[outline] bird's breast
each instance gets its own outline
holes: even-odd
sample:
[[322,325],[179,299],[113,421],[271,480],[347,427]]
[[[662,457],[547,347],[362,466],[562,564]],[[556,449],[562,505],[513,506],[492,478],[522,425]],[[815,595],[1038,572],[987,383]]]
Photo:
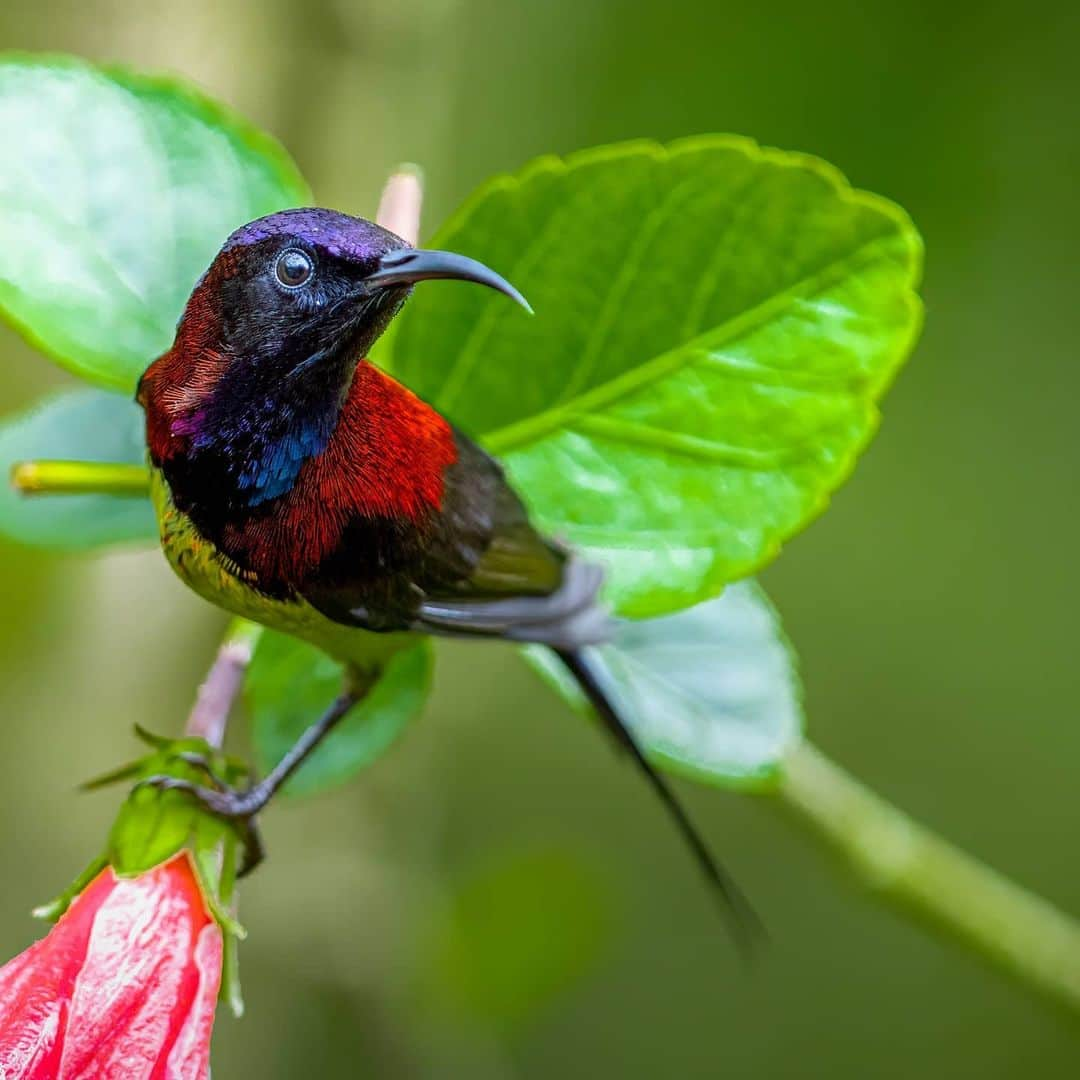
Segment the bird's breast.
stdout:
[[169,558],[183,578],[202,594],[210,588],[221,602],[220,568],[231,578],[271,599],[284,600],[321,581],[327,572],[347,579],[379,578],[412,559],[423,559],[425,546],[442,508],[447,471],[457,459],[457,441],[448,422],[399,383],[366,362],[359,365],[334,428],[317,453],[270,455],[290,465],[269,471],[273,489],[262,492],[228,447],[203,450],[196,446],[158,462],[168,486],[171,507],[185,518]]
[[204,599],[234,615],[309,642],[337,659],[363,666],[382,654],[388,655],[408,643],[409,635],[372,634],[334,622],[297,595],[281,599],[268,597],[203,535],[189,516],[176,507],[168,483],[156,467],[151,473],[151,490],[159,525],[161,545],[169,565],[185,584]]

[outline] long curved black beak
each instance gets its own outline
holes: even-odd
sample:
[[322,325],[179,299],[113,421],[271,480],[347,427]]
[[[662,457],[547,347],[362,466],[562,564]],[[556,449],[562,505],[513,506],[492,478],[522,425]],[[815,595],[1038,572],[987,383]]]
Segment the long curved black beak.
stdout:
[[366,278],[367,284],[378,288],[396,285],[411,284],[424,280],[447,279],[473,282],[501,292],[532,314],[532,308],[518,290],[500,275],[479,261],[456,253],[406,248],[390,252],[382,258],[378,269]]

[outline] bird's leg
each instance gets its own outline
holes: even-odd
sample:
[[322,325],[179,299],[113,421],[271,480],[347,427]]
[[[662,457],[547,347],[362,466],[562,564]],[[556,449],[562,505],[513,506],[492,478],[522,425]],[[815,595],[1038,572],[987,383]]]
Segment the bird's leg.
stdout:
[[[354,677],[319,719],[307,729],[263,780],[241,790],[233,789],[215,779],[210,780],[214,786],[204,786],[181,778],[163,775],[146,778],[140,784],[164,790],[180,790],[190,794],[212,813],[219,817],[242,821],[251,828],[251,819],[260,812],[330,732],[363,697],[364,690]],[[253,851],[262,853],[257,834],[252,832],[255,844],[248,843],[248,857],[244,865],[253,857]]]
[[260,811],[297,770],[323,740],[361,699],[363,695],[359,690],[351,686],[342,691],[322,716],[314,723],[310,725],[270,772],[261,780],[238,796],[233,812],[223,816],[238,817],[250,817]]

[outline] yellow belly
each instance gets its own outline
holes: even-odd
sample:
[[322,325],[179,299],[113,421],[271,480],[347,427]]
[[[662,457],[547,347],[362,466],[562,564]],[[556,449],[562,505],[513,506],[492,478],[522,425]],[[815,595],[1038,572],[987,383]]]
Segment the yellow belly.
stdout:
[[190,518],[174,505],[168,485],[158,469],[151,468],[151,490],[158,521],[161,545],[170,566],[193,591],[214,605],[238,616],[307,641],[338,659],[364,669],[382,662],[395,652],[413,643],[416,636],[409,634],[382,634],[345,626],[330,619],[302,599],[278,601],[261,594],[230,569],[213,544],[201,535]]

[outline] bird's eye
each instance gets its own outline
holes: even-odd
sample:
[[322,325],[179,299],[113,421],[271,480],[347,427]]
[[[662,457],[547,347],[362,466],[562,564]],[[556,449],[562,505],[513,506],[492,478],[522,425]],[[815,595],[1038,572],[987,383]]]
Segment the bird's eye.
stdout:
[[314,271],[313,261],[305,252],[295,249],[290,249],[282,253],[277,260],[275,270],[278,281],[284,286],[291,289],[299,288],[308,282],[312,276]]

